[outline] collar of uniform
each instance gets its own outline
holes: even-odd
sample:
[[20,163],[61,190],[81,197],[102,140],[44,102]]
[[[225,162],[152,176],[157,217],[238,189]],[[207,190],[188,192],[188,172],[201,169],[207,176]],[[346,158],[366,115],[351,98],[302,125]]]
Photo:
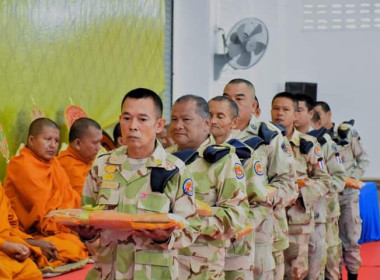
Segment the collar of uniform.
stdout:
[[294,127],[294,131],[292,136],[290,140],[288,141],[294,144],[295,146],[299,146],[300,144],[300,132],[296,129]]
[[126,146],[122,146],[112,151],[108,160],[108,162],[111,164],[122,164],[128,158],[126,154],[127,152],[127,148]]
[[251,115],[251,117],[250,121],[248,125],[245,129],[242,130],[242,134],[245,133],[249,134],[258,135],[258,131],[260,126],[260,122],[259,121],[256,117],[257,116]]
[[209,134],[205,141],[197,148],[197,152],[198,151],[207,147],[207,146],[216,144],[216,142],[214,138],[211,134]]
[[165,168],[166,166],[166,152],[164,148],[162,147],[161,143],[157,140],[156,139],[155,145],[155,149],[152,154],[148,159],[147,164],[146,162],[146,167],[160,167]]

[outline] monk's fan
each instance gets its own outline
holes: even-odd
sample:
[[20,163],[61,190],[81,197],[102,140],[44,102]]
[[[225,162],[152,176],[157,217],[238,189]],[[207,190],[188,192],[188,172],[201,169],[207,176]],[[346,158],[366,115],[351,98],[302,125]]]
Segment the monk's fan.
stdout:
[[174,214],[131,214],[113,211],[111,210],[89,211],[81,209],[63,209],[59,210],[54,210],[48,213],[47,217],[54,217],[57,223],[69,226],[76,225],[90,225],[96,227],[96,228],[116,230],[153,230],[160,229],[164,230],[171,229],[181,229],[185,227],[187,223],[182,217]]
[[9,162],[10,156],[9,150],[7,142],[4,131],[3,130],[1,123],[0,125],[0,152],[4,158],[5,158],[7,163]]

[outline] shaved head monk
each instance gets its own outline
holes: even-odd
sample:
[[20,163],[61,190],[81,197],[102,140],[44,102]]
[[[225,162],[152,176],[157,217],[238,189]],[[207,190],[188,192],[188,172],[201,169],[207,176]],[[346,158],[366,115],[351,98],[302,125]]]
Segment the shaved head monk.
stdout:
[[[84,246],[77,236],[72,234],[70,230],[62,226],[57,225],[51,218],[44,218],[49,211],[57,209],[74,208],[79,207],[80,201],[80,197],[78,193],[74,191],[64,170],[59,163],[55,156],[57,152],[60,138],[59,129],[55,122],[47,118],[40,118],[33,121],[30,126],[28,134],[27,145],[20,150],[20,154],[12,158],[8,166],[4,185],[4,189],[13,209],[19,220],[20,228],[25,232],[33,236],[33,239],[37,240],[47,241],[48,243],[43,242],[35,245],[40,246],[49,261],[47,265],[54,267],[60,266],[72,262],[76,262],[87,258],[87,253]],[[51,247],[46,250],[45,246],[50,244]]]
[[76,192],[81,196],[85,179],[86,179],[89,170],[93,161],[96,157],[101,147],[102,133],[101,127],[95,120],[88,118],[80,118],[75,121],[71,127],[69,133],[69,147],[58,155],[58,160],[68,175],[71,185]]
[[12,210],[8,198],[5,196],[3,188],[0,181],[0,279],[9,280],[7,279],[20,280],[38,280],[42,279],[42,274],[38,269],[36,265],[30,257],[32,253],[24,239],[29,237],[29,236],[13,228],[8,218],[12,216]]

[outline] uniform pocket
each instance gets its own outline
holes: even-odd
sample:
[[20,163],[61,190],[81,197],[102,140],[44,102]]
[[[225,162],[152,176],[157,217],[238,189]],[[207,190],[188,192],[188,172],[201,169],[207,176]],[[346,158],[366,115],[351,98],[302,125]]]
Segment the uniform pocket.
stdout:
[[110,188],[108,187],[101,187],[99,188],[99,192],[97,200],[97,204],[102,205],[116,206],[118,204],[119,200],[119,195],[120,197],[119,190],[119,183],[115,183],[115,187]]
[[146,195],[139,198],[137,206],[139,210],[142,210],[142,212],[150,212],[165,213],[169,213],[170,207],[170,200],[165,194],[153,192],[146,194]]
[[145,280],[151,279],[160,280],[177,279],[178,275],[178,263],[174,258],[169,251],[164,250],[162,251],[145,250],[143,251],[135,252],[135,260],[134,279]]

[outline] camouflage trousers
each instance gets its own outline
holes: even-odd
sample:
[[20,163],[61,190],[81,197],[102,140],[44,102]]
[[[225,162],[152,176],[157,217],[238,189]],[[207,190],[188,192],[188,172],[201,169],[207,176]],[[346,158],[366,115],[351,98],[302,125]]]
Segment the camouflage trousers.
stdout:
[[311,280],[324,280],[324,274],[326,262],[327,255],[326,248],[326,227],[325,223],[316,223],[314,227],[314,231],[311,233],[309,243],[309,257],[308,255],[309,263],[309,270],[306,279]]
[[281,251],[272,252],[273,257],[275,261],[275,262],[274,279],[277,280],[283,280],[284,278],[285,271],[284,258],[284,252],[283,250],[279,250]]
[[275,268],[275,263],[272,255],[273,239],[273,215],[271,215],[258,226],[256,230],[255,241],[254,256],[255,254],[254,263],[254,279],[264,280],[269,279],[273,279],[273,272]]
[[226,248],[222,245],[221,247],[210,245],[193,244],[187,248],[181,249],[178,257],[179,263],[179,279],[206,280],[215,280],[224,279],[224,271]]
[[[293,233],[289,235],[289,247],[284,251],[285,259],[285,279],[290,280],[299,280],[303,279],[307,276],[308,270],[308,246],[310,237],[310,233],[305,233],[297,234]],[[291,225],[289,225],[290,231],[291,229]]]
[[327,254],[327,258],[325,272],[325,279],[332,280],[339,280],[340,276],[340,261],[342,254],[342,248],[341,241],[339,238],[339,225],[338,227],[339,216],[335,217],[327,218],[326,227],[326,234]]
[[360,247],[358,243],[361,233],[361,220],[359,210],[359,191],[351,189],[349,193],[345,193],[339,196],[339,200],[341,211],[341,215],[339,221],[339,236],[342,242],[343,248],[343,259],[347,270],[353,274],[357,274],[358,271],[361,266]]

